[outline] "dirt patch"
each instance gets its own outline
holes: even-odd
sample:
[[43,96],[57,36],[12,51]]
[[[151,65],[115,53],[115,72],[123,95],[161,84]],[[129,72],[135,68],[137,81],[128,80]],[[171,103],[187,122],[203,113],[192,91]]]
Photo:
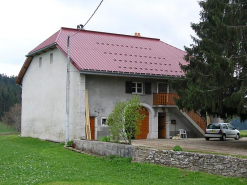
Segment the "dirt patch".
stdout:
[[134,140],[132,141],[132,145],[137,146],[141,146],[162,150],[166,150],[173,149],[174,146],[179,145],[183,150],[190,151],[208,152],[213,153],[227,154],[234,155],[247,156],[247,138],[241,138],[240,140],[228,139],[226,141],[222,141],[219,139],[211,139],[207,142],[204,138],[200,138],[194,139],[189,138],[187,139],[160,139],[138,140]]

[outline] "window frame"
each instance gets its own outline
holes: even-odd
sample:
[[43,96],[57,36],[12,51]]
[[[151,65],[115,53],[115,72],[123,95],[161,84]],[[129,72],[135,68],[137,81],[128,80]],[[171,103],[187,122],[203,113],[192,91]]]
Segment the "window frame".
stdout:
[[105,119],[105,123],[107,121],[108,117],[101,117],[101,126],[105,127],[109,127],[107,126],[109,125],[103,124],[103,120]]
[[[143,82],[132,82],[132,94],[144,94],[144,87]],[[141,84],[141,92],[138,92],[138,84]],[[135,88],[134,86],[135,92],[133,92],[133,91],[133,84],[135,84]]]

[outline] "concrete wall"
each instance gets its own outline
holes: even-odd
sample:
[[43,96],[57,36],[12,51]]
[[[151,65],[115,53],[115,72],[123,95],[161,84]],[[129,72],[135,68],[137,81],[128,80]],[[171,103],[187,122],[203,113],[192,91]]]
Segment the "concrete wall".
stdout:
[[[137,78],[119,77],[111,76],[86,75],[86,89],[88,89],[89,95],[89,102],[90,116],[95,117],[96,139],[102,136],[109,135],[109,130],[108,126],[101,126],[101,119],[108,116],[113,110],[116,103],[123,101],[130,100],[134,95],[125,93],[125,81],[142,82],[152,82],[152,95],[146,95],[144,94],[140,95],[140,103],[148,109],[149,113],[149,133],[147,138],[158,138],[158,112],[165,112],[164,107],[153,107],[153,93],[157,93],[157,82],[168,82],[165,80]],[[201,137],[200,133],[196,130],[192,124],[184,117],[176,107],[167,107],[167,109],[170,114],[170,120],[176,120],[176,125],[169,124],[170,126],[170,131],[169,135],[174,136],[178,134],[178,129],[183,128],[188,132],[188,137]],[[169,92],[174,92],[174,90],[169,87]]]
[[[141,79],[134,78],[120,77],[108,76],[90,75],[86,75],[86,89],[88,89],[89,95],[89,102],[90,116],[96,117],[96,122],[95,122],[97,129],[97,134],[96,134],[98,138],[102,136],[109,135],[109,130],[108,126],[101,126],[101,117],[108,117],[113,110],[116,103],[123,101],[130,100],[133,96],[133,94],[125,94],[125,81],[144,82],[142,83],[148,82],[152,82],[152,92],[156,92],[157,86],[157,81],[153,80],[140,78]],[[151,124],[149,129],[150,133],[147,138],[157,138],[157,119],[154,114],[155,114],[154,110],[152,107],[152,101],[153,95],[140,95],[140,101],[149,111],[149,116],[150,120],[148,121],[153,124]]]
[[135,148],[134,146],[125,144],[121,144],[106,142],[97,141],[79,140],[75,140],[73,141],[75,144],[75,149],[79,150],[80,151],[86,151],[103,156],[109,156],[111,155],[125,157],[130,157],[134,156]]
[[[65,56],[57,49],[54,49],[34,57],[27,71],[24,76],[22,84],[22,131],[21,135],[26,137],[26,136],[43,139],[46,139],[60,142],[65,140],[65,131],[66,85],[66,75],[67,61]],[[81,137],[85,135],[83,127],[84,121],[85,120],[84,113],[79,113],[79,83],[82,82],[81,89],[85,89],[85,76],[80,74],[72,64],[71,67],[71,78],[70,105],[70,140],[72,139]],[[50,54],[53,53],[53,62],[50,64]],[[39,67],[39,58],[42,57],[42,63]]]

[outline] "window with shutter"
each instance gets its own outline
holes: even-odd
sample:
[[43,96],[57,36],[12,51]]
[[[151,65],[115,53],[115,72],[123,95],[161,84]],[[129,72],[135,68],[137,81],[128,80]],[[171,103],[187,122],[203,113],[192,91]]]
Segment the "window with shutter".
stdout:
[[145,94],[150,95],[152,93],[151,86],[151,82],[145,82]]
[[130,81],[126,81],[126,83],[125,87],[126,93],[127,93],[131,94],[132,92],[132,82]]

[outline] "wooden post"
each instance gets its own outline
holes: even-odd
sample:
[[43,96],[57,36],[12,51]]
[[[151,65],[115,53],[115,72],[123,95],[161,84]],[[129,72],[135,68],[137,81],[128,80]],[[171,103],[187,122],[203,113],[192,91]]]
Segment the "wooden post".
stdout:
[[88,90],[85,90],[85,126],[86,138],[87,140],[91,140],[91,132],[90,125],[89,110],[88,95]]

